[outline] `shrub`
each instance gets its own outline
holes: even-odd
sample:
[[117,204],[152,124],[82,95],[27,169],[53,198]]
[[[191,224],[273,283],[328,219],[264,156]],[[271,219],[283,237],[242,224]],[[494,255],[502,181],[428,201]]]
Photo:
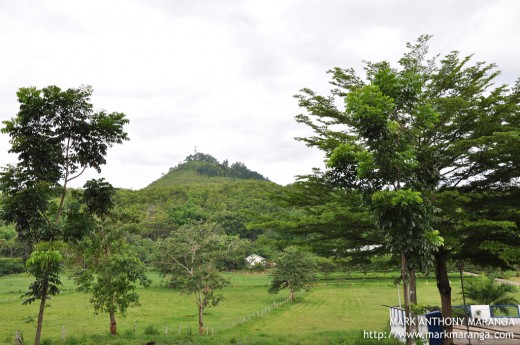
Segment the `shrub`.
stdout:
[[11,274],[15,274],[25,272],[25,268],[23,262],[21,258],[0,258],[0,276]]

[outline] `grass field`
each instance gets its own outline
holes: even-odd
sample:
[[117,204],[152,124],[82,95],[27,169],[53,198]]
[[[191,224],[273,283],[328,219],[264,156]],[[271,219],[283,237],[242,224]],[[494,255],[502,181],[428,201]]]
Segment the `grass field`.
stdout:
[[[397,273],[379,277],[361,278],[345,278],[338,274],[331,276],[331,280],[324,280],[310,292],[300,293],[296,302],[286,304],[287,293],[283,291],[277,295],[267,294],[269,276],[261,274],[227,273],[234,285],[224,291],[225,299],[218,307],[207,309],[205,322],[209,334],[202,337],[197,337],[197,309],[192,297],[167,289],[159,276],[151,274],[153,285],[147,289],[139,289],[142,306],[128,310],[127,318],[118,317],[118,333],[122,335],[113,339],[107,338],[109,322],[107,314],[94,315],[92,306],[88,302],[89,296],[75,291],[71,280],[64,279],[64,292],[51,301],[52,306],[46,310],[43,331],[43,339],[49,338],[55,343],[63,344],[62,335],[68,340],[64,343],[101,344],[143,344],[152,338],[159,344],[199,343],[204,344],[231,344],[240,341],[244,344],[349,344],[364,330],[379,331],[386,327],[388,320],[388,309],[382,305],[398,305],[397,287],[392,283]],[[24,318],[31,316],[36,318],[38,305],[23,306],[19,297],[31,280],[27,275],[0,277],[0,312],[1,318],[0,343],[13,344],[15,332],[20,329],[26,340],[32,340],[36,326],[24,322]],[[440,305],[434,279],[420,278],[418,282],[419,303],[429,305]],[[454,297],[458,297],[459,283],[454,276],[452,283],[454,287]],[[145,329],[152,327],[160,334],[144,335]],[[82,341],[77,339],[86,336]]]

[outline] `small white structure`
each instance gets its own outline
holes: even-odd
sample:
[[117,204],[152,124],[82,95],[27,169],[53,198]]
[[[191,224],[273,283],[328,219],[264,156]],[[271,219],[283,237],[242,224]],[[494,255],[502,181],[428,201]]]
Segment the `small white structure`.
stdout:
[[252,254],[245,258],[246,262],[248,263],[250,267],[258,265],[264,265],[265,263],[265,258],[260,256],[256,254]]

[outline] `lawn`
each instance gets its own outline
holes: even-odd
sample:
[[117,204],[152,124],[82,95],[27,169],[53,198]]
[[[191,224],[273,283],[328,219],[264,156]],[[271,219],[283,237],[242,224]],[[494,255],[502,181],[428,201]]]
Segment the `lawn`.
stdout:
[[[277,295],[267,294],[269,277],[264,274],[227,273],[234,285],[224,291],[225,299],[218,307],[207,309],[205,320],[208,334],[201,343],[227,343],[247,339],[247,343],[270,344],[294,343],[305,344],[330,343],[324,339],[351,339],[362,330],[375,331],[383,329],[388,324],[388,309],[383,305],[398,305],[397,287],[393,283],[395,273],[367,278],[347,278],[333,274],[333,280],[325,280],[311,291],[299,294],[296,303],[284,303],[288,294],[284,291]],[[158,274],[150,274],[153,281],[152,287],[139,290],[141,297],[141,307],[130,309],[126,318],[118,317],[118,332],[122,338],[114,340],[114,344],[144,344],[149,337],[144,335],[146,327],[151,332],[151,327],[159,333],[153,339],[162,339],[162,343],[174,343],[172,339],[186,337],[197,332],[197,309],[192,297],[167,289]],[[99,344],[107,344],[106,336],[109,328],[108,315],[94,315],[92,306],[88,302],[88,295],[74,291],[74,284],[69,280],[64,278],[64,293],[51,300],[52,307],[46,310],[42,339],[51,338],[58,341],[63,336],[67,338],[100,335],[104,340]],[[28,340],[34,336],[35,326],[23,320],[29,316],[36,317],[38,305],[23,306],[19,297],[31,279],[24,274],[0,278],[0,316],[1,314],[0,343],[13,343],[15,331],[19,329]],[[418,282],[419,304],[440,305],[434,279],[420,278]],[[454,296],[458,294],[459,282],[453,278]]]

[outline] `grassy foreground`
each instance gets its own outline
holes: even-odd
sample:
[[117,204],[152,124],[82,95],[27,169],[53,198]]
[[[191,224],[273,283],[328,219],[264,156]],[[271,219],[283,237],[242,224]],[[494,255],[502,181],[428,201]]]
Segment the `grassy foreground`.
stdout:
[[[218,307],[207,309],[205,321],[208,333],[200,338],[197,333],[197,310],[192,297],[167,289],[159,276],[152,274],[152,288],[139,289],[142,306],[128,310],[126,318],[118,317],[118,337],[108,337],[109,321],[107,314],[94,315],[92,306],[88,302],[90,296],[74,291],[74,284],[65,278],[64,292],[51,301],[52,306],[46,310],[42,338],[49,344],[143,344],[152,340],[159,344],[275,344],[382,344],[382,342],[363,338],[363,331],[381,331],[388,323],[388,308],[382,306],[398,304],[397,288],[393,283],[393,275],[366,279],[358,278],[346,279],[336,276],[334,280],[325,280],[310,292],[299,294],[297,302],[285,303],[287,294],[271,295],[267,293],[269,278],[264,274],[229,273],[233,286],[224,291],[225,299]],[[27,343],[31,343],[35,332],[35,326],[24,321],[31,317],[36,318],[38,305],[23,306],[19,297],[26,288],[31,279],[26,274],[0,278],[0,313],[1,317],[0,344],[13,344],[16,331],[21,331]],[[418,286],[419,303],[438,306],[439,300],[434,279],[420,279]],[[457,296],[459,284],[454,277],[454,296]]]

